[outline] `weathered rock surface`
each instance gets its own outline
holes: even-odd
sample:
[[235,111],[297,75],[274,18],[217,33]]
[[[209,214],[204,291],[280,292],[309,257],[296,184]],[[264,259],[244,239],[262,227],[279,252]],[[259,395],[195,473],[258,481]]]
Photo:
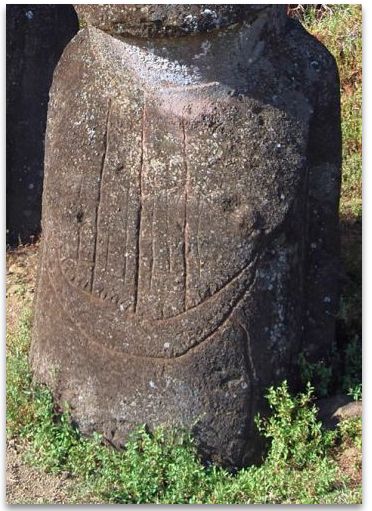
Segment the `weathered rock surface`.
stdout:
[[30,236],[40,233],[41,199],[43,176],[44,140],[47,113],[48,95],[54,69],[65,46],[78,30],[78,19],[72,6],[64,5],[26,5],[7,5],[6,10],[6,53],[7,75],[6,83],[7,105],[7,133],[6,138],[7,160],[7,241],[11,244],[29,241]]
[[52,385],[57,400],[70,402],[74,419],[84,432],[101,431],[113,443],[120,446],[137,423],[182,425],[193,430],[203,456],[220,463],[237,466],[252,462],[261,450],[253,418],[264,406],[265,388],[286,379],[296,379],[296,356],[303,350],[310,359],[326,353],[333,339],[337,294],[338,247],[337,220],[340,179],[340,132],[338,76],[334,60],[323,46],[303,30],[299,23],[287,20],[283,10],[269,7],[225,29],[183,37],[143,39],[116,38],[92,26],[80,31],[66,49],[55,72],[49,105],[46,147],[46,179],[43,198],[43,245],[37,294],[31,362],[37,378]]
[[318,416],[325,427],[331,429],[336,427],[339,422],[349,419],[362,417],[362,400],[354,401],[351,397],[344,395],[336,395],[331,397],[322,399],[317,402],[318,412]]
[[[253,22],[268,7],[260,4],[243,5],[190,4],[172,4],[168,5],[152,4],[135,4],[123,6],[122,4],[107,4],[103,5],[89,4],[76,4],[75,8],[83,24],[88,24],[116,36],[130,36],[151,38],[188,35],[203,32],[208,32],[217,28],[224,28],[243,21]],[[282,6],[270,6],[270,16],[275,11],[280,15],[280,11],[284,12]]]

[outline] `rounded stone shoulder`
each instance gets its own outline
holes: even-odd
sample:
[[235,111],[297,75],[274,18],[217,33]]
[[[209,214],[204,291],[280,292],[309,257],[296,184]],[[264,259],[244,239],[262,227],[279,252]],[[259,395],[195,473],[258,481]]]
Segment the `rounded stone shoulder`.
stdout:
[[283,41],[289,56],[292,62],[304,71],[305,76],[312,86],[324,84],[326,86],[330,82],[338,82],[338,69],[335,58],[325,46],[314,36],[307,31],[299,21],[295,20],[288,20],[287,27]]
[[113,75],[124,70],[128,71],[125,60],[122,59],[122,47],[120,42],[108,36],[102,31],[91,26],[85,28],[80,30],[71,40],[64,50],[54,72],[55,78],[59,73],[61,67],[64,73],[66,66],[74,68],[74,76],[87,66],[94,65],[95,67],[99,66],[102,71],[110,75]]
[[87,24],[92,25],[114,36],[131,36],[144,38],[178,36],[201,32],[206,32],[247,20],[254,20],[262,11],[273,10],[273,18],[278,17],[280,11],[281,15],[285,16],[285,10],[279,6],[252,4],[248,5],[198,4],[153,4],[149,5],[139,4],[124,5],[120,4],[107,4],[101,5],[81,4],[74,6],[82,25]]

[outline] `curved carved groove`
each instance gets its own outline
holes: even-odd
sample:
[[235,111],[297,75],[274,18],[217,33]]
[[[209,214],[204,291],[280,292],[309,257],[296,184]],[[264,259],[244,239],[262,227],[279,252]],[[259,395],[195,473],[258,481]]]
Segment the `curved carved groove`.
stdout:
[[91,294],[83,291],[79,288],[71,285],[64,275],[51,250],[46,262],[49,278],[55,293],[60,302],[62,307],[69,315],[74,324],[91,339],[110,349],[120,352],[140,356],[160,358],[174,358],[184,355],[192,348],[204,342],[218,330],[223,327],[250,291],[255,279],[256,269],[260,254],[235,277],[225,288],[194,308],[174,317],[157,321],[141,318],[133,314],[119,315],[116,307],[110,302],[103,303]]
[[[79,290],[78,286],[72,286],[73,283],[61,266],[60,271],[64,279],[68,282],[70,286],[75,288],[82,300],[89,300],[92,298],[97,300],[104,309],[111,304],[105,302],[105,297],[102,295],[110,293],[102,287],[97,297],[89,291],[85,291],[82,287]],[[229,286],[234,284],[235,281],[242,277],[243,273],[254,263],[250,263],[243,267],[220,288],[212,295],[205,299],[204,304],[209,304],[213,300]],[[163,319],[151,319],[152,322],[159,323],[163,321],[167,321],[174,319],[181,318],[191,311],[201,306],[203,304],[196,304],[185,311],[170,317]],[[133,318],[134,313],[130,311],[127,315],[122,317],[123,320],[127,320]],[[258,248],[255,252],[259,252]],[[58,261],[58,255],[56,255],[57,259]]]
[[[108,303],[105,303],[104,293],[109,294],[110,291],[102,288],[97,296],[88,290],[88,292],[82,288],[78,289],[78,287],[71,284],[79,284],[79,282],[74,282],[61,266],[60,271],[63,277],[71,287],[75,287],[77,292],[80,292],[81,300],[86,300],[95,299],[100,302],[102,307],[106,307],[112,304]],[[232,277],[228,279],[224,285],[213,294],[207,298],[203,303],[209,303],[213,300],[229,286],[234,284],[235,281],[239,279],[242,275],[253,263],[250,263],[237,271]],[[194,309],[203,304],[197,304],[190,307],[186,310],[175,315],[164,319],[153,319],[150,321],[160,323],[158,322],[167,321],[173,319],[181,318]],[[132,311],[122,318],[123,320],[130,319],[134,313]],[[56,255],[58,262],[63,259],[59,259],[58,250],[56,250]],[[256,253],[260,251],[260,247],[255,250]],[[263,243],[258,242],[261,248]],[[116,310],[119,307],[115,307]]]

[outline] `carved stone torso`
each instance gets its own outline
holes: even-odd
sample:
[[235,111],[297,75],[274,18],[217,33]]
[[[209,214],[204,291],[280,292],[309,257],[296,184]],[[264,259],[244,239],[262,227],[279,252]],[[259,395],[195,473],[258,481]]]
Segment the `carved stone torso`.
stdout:
[[[118,446],[135,423],[146,422],[153,425],[163,422],[192,426],[205,455],[225,464],[237,465],[252,460],[256,450],[253,417],[261,405],[265,387],[286,376],[295,353],[299,351],[307,302],[306,280],[310,271],[307,253],[309,242],[309,179],[312,162],[309,154],[318,96],[312,88],[319,76],[309,62],[293,62],[290,69],[283,68],[282,60],[291,62],[292,41],[283,42],[286,20],[283,14],[274,20],[265,10],[223,28],[182,38],[119,39],[91,27],[80,32],[65,52],[55,76],[50,100],[46,149],[46,178],[43,208],[44,245],[38,295],[33,362],[42,379],[50,381],[40,347],[60,373],[54,386],[72,405],[77,420],[83,430],[100,429]],[[57,330],[56,341],[42,341],[41,320]],[[171,34],[170,25],[163,23],[156,29]],[[47,316],[58,307],[54,322]]]

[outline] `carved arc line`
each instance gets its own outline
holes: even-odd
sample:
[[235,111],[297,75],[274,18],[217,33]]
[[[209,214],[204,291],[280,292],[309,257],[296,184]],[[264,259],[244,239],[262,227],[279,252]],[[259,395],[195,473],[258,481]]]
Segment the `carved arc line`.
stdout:
[[[173,347],[164,354],[164,358],[176,357],[184,353],[197,344],[201,343],[225,322],[243,299],[255,276],[260,254],[241,272],[240,277],[236,279],[225,288],[225,292],[189,311],[180,316],[161,321],[139,319],[134,314],[129,320],[117,316],[117,311],[108,305],[95,304],[94,295],[90,295],[90,300],[85,299],[80,289],[71,285],[64,275],[59,264],[54,264],[58,257],[50,258],[50,253],[47,262],[53,260],[53,266],[47,265],[55,293],[64,309],[74,312],[74,322],[80,330],[88,330],[89,335],[100,339],[101,344],[112,348],[113,343],[119,344],[119,351],[124,352],[131,350],[131,354],[142,354],[148,347],[162,356],[164,351],[164,343],[168,342]],[[200,328],[197,321],[199,317],[204,317],[204,326]],[[178,338],[178,344],[174,344],[174,338]],[[91,320],[93,314],[95,321]]]
[[241,306],[253,287],[257,279],[257,266],[260,258],[257,256],[254,262],[255,266],[253,276],[247,288],[240,296],[235,304],[223,319],[209,334],[198,342],[193,344],[180,353],[172,356],[157,356],[137,354],[119,349],[115,346],[111,346],[107,344],[107,335],[103,338],[106,342],[102,343],[95,340],[93,335],[91,336],[84,330],[76,319],[66,309],[55,287],[55,279],[52,278],[48,270],[46,270],[46,275],[53,290],[56,298],[59,302],[63,311],[68,317],[72,323],[76,325],[80,333],[90,342],[96,345],[100,348],[119,355],[139,359],[151,359],[169,363],[173,360],[184,357],[195,351],[196,351],[207,343],[213,340],[214,336],[231,320],[233,315]]
[[108,138],[109,124],[111,112],[111,98],[109,98],[108,103],[104,139],[104,150],[102,156],[100,171],[98,195],[96,211],[95,218],[95,235],[93,253],[93,262],[92,260],[93,268],[90,289],[91,293],[93,290],[94,284],[96,276],[96,263],[97,251],[98,229],[100,221],[101,213],[101,202],[103,181],[108,145]]
[[[253,263],[249,263],[241,269],[234,275],[217,291],[212,295],[205,299],[203,303],[194,305],[187,310],[170,317],[165,320],[159,319],[153,320],[159,324],[163,321],[165,321],[184,318],[193,310],[198,308],[205,303],[210,303],[218,299],[218,296],[226,292],[226,288],[231,286],[236,283]],[[107,304],[99,297],[81,288],[80,290],[64,273],[62,268],[61,273],[63,277],[67,282],[70,287],[80,294],[82,300],[86,299],[90,301],[96,301],[101,308],[107,307]],[[123,322],[124,321],[132,320],[134,316],[132,312],[127,315],[122,317]],[[59,254],[55,256],[60,259]],[[113,305],[112,310],[116,309]],[[258,252],[257,248],[256,252]]]

